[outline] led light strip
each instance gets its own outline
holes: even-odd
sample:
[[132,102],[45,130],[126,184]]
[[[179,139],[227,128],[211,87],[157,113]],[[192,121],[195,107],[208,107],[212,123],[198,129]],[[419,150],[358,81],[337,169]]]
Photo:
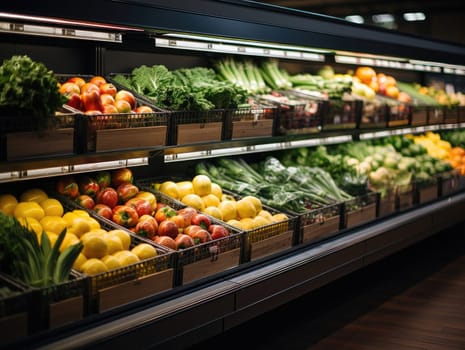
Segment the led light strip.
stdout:
[[246,55],[279,58],[283,58],[309,61],[324,62],[325,58],[322,53],[318,53],[269,47],[260,47],[260,43],[255,46],[248,46],[235,43],[229,43],[197,41],[173,38],[155,38],[155,46],[158,47],[187,50],[203,51],[220,53]]
[[115,169],[123,167],[131,167],[148,165],[148,157],[142,157],[140,158],[135,158],[124,160],[120,160],[72,165],[23,170],[0,173],[0,183],[23,180],[27,180],[62,175],[94,171]]

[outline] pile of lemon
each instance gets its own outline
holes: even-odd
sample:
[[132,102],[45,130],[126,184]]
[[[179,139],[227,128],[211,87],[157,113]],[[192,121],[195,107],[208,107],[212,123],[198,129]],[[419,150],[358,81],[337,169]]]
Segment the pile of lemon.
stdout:
[[168,181],[154,184],[155,189],[185,204],[241,230],[249,230],[278,222],[288,220],[288,216],[283,213],[277,213],[273,214],[264,208],[260,199],[254,196],[249,195],[236,200],[234,196],[223,193],[221,186],[211,181],[210,177],[206,175],[200,174],[193,177],[192,180],[186,180],[177,182],[173,181]]
[[29,228],[36,234],[40,243],[42,234],[46,234],[53,247],[59,234],[66,229],[66,233],[59,250],[64,251],[68,246],[82,242],[83,249],[73,265],[74,269],[88,275],[93,275],[132,264],[147,259],[155,257],[159,254],[154,246],[147,243],[142,242],[131,248],[131,237],[129,233],[120,229],[107,230],[101,227],[99,221],[92,217],[85,210],[77,209],[65,212],[64,208],[59,200],[49,197],[45,191],[39,188],[31,188],[22,192],[18,198],[11,194],[0,194],[0,211],[7,215],[13,216],[23,225]]

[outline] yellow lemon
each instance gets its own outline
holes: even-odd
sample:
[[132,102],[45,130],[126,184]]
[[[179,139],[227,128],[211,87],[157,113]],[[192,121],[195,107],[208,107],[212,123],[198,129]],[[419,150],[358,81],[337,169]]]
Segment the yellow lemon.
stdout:
[[241,199],[237,201],[236,200],[236,205],[237,215],[240,219],[247,218],[253,218],[256,216],[257,212],[254,205],[251,200],[245,199]]
[[85,210],[81,209],[74,209],[72,212],[78,216],[86,218],[90,217],[89,213]]
[[81,266],[81,272],[90,276],[99,274],[108,271],[108,269],[104,262],[102,260],[95,258],[90,258],[85,261]]
[[119,229],[115,229],[107,232],[107,235],[115,235],[119,237],[121,241],[123,246],[123,250],[128,250],[130,247],[131,241],[131,237],[129,233],[123,230]]
[[236,201],[235,197],[232,195],[223,193],[221,197],[221,201]]
[[192,180],[193,190],[194,188],[194,193],[195,193],[200,196],[204,196],[211,193],[211,179],[206,175],[205,175],[200,174],[195,176]]
[[216,183],[212,182],[211,185],[211,193],[214,195],[221,201],[223,194],[223,192],[221,186]]
[[84,234],[90,231],[91,229],[90,225],[87,219],[83,217],[75,217],[73,221],[72,221],[70,226],[68,222],[68,231],[73,233],[77,236],[80,237]]
[[185,195],[194,193],[193,185],[191,181],[181,181],[176,183],[178,191],[178,194],[179,198],[183,198]]
[[153,258],[157,256],[157,251],[155,247],[147,243],[140,243],[130,250],[132,251],[131,252],[138,256],[139,259],[142,260]]
[[289,219],[287,215],[283,213],[277,213],[272,216],[273,218],[273,222],[276,222],[285,221]]
[[160,186],[159,191],[175,199],[180,199],[180,198],[177,185],[174,181],[164,181]]
[[0,212],[2,212],[6,215],[12,216],[15,208],[18,203],[18,202],[15,196],[11,194],[3,194],[1,195],[0,196]]
[[20,194],[19,201],[26,202],[32,201],[38,203],[39,203],[48,198],[48,196],[46,192],[39,188],[33,188],[26,190]]
[[106,231],[102,229],[94,229],[86,232],[82,235],[80,237],[81,241],[82,241],[90,237],[91,236],[98,236],[102,238],[106,238]]
[[81,251],[76,259],[73,264],[73,267],[75,270],[82,271],[82,266],[87,260],[87,259],[84,254],[83,255]]
[[227,221],[238,218],[237,217],[236,201],[225,200],[225,201],[220,202],[219,206],[218,204],[218,209],[221,211],[222,215],[224,221]]
[[264,226],[270,224],[270,222],[265,218],[263,216],[257,215],[252,220],[254,221],[255,227],[259,227]]
[[115,235],[108,235],[108,234],[104,236],[105,241],[107,245],[107,254],[112,254],[119,251],[123,250],[123,244],[119,236]]
[[44,210],[46,216],[63,216],[64,212],[64,210],[63,206],[60,201],[54,198],[48,198],[39,203],[40,205]]
[[40,221],[40,223],[43,229],[48,232],[53,232],[57,234],[60,234],[63,230],[67,228],[67,221],[60,216],[45,215]]
[[247,231],[256,228],[256,226],[255,222],[252,218],[249,217],[245,218],[239,219],[243,230]]
[[73,213],[72,211],[68,211],[62,215],[62,218],[67,222],[67,226],[69,227],[73,225],[72,224],[75,218],[78,217],[77,214]]
[[45,213],[43,209],[37,202],[33,201],[29,201],[25,202],[19,202],[16,206],[13,213],[14,217],[18,218],[21,217],[32,217],[40,221],[45,215]]
[[220,199],[213,194],[211,194],[211,193],[201,197],[205,207],[209,207],[211,206],[218,207],[218,206],[220,203]]
[[89,216],[90,217],[86,218],[87,222],[88,222],[91,229],[91,230],[96,229],[100,229],[101,227],[101,226],[98,220],[94,218]]
[[111,270],[116,269],[121,267],[120,261],[119,260],[116,256],[112,255],[107,255],[102,258],[101,259],[103,263],[107,266],[108,270]]
[[244,230],[242,223],[239,220],[233,219],[226,221],[227,224],[240,230]]
[[248,200],[252,202],[255,208],[257,214],[258,213],[264,208],[262,208],[262,204],[261,200],[257,197],[250,195],[243,197],[242,200]]
[[140,261],[139,257],[134,253],[128,250],[123,250],[114,254],[118,259],[121,265],[121,266],[125,266],[130,265],[136,263]]
[[92,235],[82,240],[84,246],[82,252],[87,258],[100,258],[106,255],[108,248],[105,240],[103,237],[96,235]]
[[272,221],[273,223],[273,218],[271,213],[267,210],[263,210],[262,208],[262,210],[258,212],[258,216],[264,217],[267,221],[271,223]]
[[34,232],[39,236],[40,236],[43,230],[43,229],[40,223],[36,218],[32,217],[20,217],[16,219],[18,220],[18,222],[24,227],[25,227]]
[[223,220],[223,216],[221,211],[218,207],[214,206],[208,206],[210,207],[206,207],[203,212],[208,215],[209,215],[219,220]]
[[61,245],[59,248],[59,251],[62,252],[68,247],[72,245],[74,245],[80,242],[80,239],[75,234],[67,232],[65,235]]
[[197,210],[202,211],[203,211],[205,207],[204,203],[202,199],[199,195],[195,194],[188,194],[181,199],[182,202],[188,206],[192,207]]

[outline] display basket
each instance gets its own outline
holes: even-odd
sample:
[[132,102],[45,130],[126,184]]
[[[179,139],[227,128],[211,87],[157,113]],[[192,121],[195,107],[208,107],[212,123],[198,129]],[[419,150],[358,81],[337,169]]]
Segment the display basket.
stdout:
[[339,100],[333,99],[328,100],[322,113],[322,130],[338,130],[355,129],[359,125],[363,104],[361,100],[354,99],[343,99]]
[[390,215],[396,212],[397,208],[396,207],[396,197],[397,195],[395,189],[388,189],[384,194],[379,193],[379,200],[378,217],[382,218]]
[[342,207],[342,203],[337,203],[317,208],[311,209],[302,213],[297,213],[291,212],[292,215],[298,217],[298,232],[296,244],[309,244],[321,241],[334,236],[340,231],[341,227]]
[[170,117],[169,141],[169,145],[180,145],[204,142],[217,142],[222,140],[225,124],[226,114],[224,109],[212,109],[214,110],[202,111],[172,111]]
[[360,115],[359,123],[358,127],[361,129],[381,129],[387,127],[389,111],[388,106],[384,103],[378,99],[371,100],[365,99],[361,101],[362,105]]
[[238,139],[252,137],[269,137],[273,136],[273,132],[276,122],[278,109],[276,106],[268,105],[264,105],[253,102],[248,106],[235,109],[225,109],[225,121],[223,139],[225,140]]
[[[169,116],[169,112],[157,107],[134,92],[121,85],[113,82],[110,77],[106,79],[117,87],[118,91],[124,89],[129,91],[135,96],[137,106],[147,105],[151,108],[153,112],[141,112],[97,114],[95,115],[82,113],[82,123],[80,127],[78,136],[82,152],[101,152],[108,151],[141,149],[164,146],[167,144],[167,140]],[[57,75],[57,78],[62,82],[72,77],[80,77],[87,81],[93,77],[90,75]],[[80,111],[68,107],[68,109],[76,112]]]
[[407,185],[398,186],[395,188],[396,198],[396,210],[399,211],[404,211],[412,208],[414,204],[415,193],[414,184],[409,184]]
[[377,218],[378,208],[378,204],[379,196],[377,192],[368,192],[367,194],[361,195],[349,200],[342,203],[343,206],[344,218],[342,227],[348,229],[373,221]]
[[75,271],[76,275],[81,276],[86,276],[88,280],[88,314],[100,313],[149,297],[157,296],[172,289],[175,281],[176,259],[175,252],[163,246],[158,245],[154,242],[136,235],[127,229],[99,215],[92,211],[80,206],[70,199],[59,194],[52,194],[55,198],[59,199],[62,203],[66,211],[71,211],[75,209],[79,209],[87,211],[91,217],[97,220],[102,228],[108,231],[118,229],[126,231],[131,237],[130,249],[140,243],[148,243],[154,246],[157,251],[157,256],[137,262],[133,264],[91,276],[87,276],[81,272]]
[[301,134],[311,134],[320,132],[321,124],[321,118],[322,102],[318,100],[314,99],[298,97],[288,92],[274,92],[276,93],[265,95],[261,95],[257,97],[260,102],[266,104],[271,104],[277,107],[277,117],[273,134],[275,136]]
[[444,107],[440,106],[430,106],[428,109],[428,125],[433,125],[440,124],[444,123],[446,110]]
[[452,106],[448,107],[444,107],[443,110],[444,114],[443,119],[443,123],[457,123],[459,120],[459,107],[457,106]]
[[0,299],[0,325],[2,332],[0,339],[0,348],[8,347],[6,346],[13,342],[24,338],[29,335],[33,328],[30,324],[33,319],[33,306],[36,299],[35,291],[24,285],[15,281],[10,277],[0,272],[0,290],[2,291]]
[[441,174],[439,178],[440,185],[439,186],[440,192],[440,196],[448,196],[452,194],[456,193],[464,189],[465,189],[465,176],[461,175],[458,170],[454,169],[454,170],[447,172]]
[[36,119],[30,115],[3,114],[4,112],[0,112],[0,160],[5,160],[7,161],[61,155],[73,155],[79,153],[78,133],[79,129],[79,114],[69,111],[64,108],[60,108],[55,115],[50,117],[48,126],[44,127],[39,125]]
[[428,123],[428,116],[430,112],[431,107],[424,105],[412,105],[411,110],[412,108],[411,125],[414,126],[420,126],[427,125]]
[[458,117],[458,123],[462,123],[465,122],[465,106],[460,105],[460,106],[457,107]]
[[432,176],[429,181],[423,182],[414,182],[414,204],[418,205],[430,202],[438,199],[440,191],[439,185],[440,185],[440,176]]
[[388,122],[388,127],[393,127],[406,126],[411,123],[412,107],[410,104],[397,102],[389,105]]
[[[203,243],[197,244],[191,247],[176,251],[178,262],[178,275],[176,279],[178,285],[184,285],[200,279],[207,278],[230,269],[237,267],[241,262],[243,237],[242,231],[228,225],[208,215],[212,224],[218,224],[224,226],[230,233],[228,236]],[[155,194],[160,202],[167,204],[176,210],[187,207],[185,204],[154,189],[153,184],[164,180],[157,178],[147,178],[136,181],[136,183],[143,191],[150,191]]]

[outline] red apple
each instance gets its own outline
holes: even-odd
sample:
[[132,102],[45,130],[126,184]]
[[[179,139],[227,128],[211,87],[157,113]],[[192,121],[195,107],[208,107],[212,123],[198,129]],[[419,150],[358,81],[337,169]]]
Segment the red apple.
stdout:
[[120,203],[124,203],[136,196],[139,191],[138,187],[132,183],[128,182],[119,185],[116,189],[118,195],[118,199]]
[[139,219],[136,225],[133,230],[133,232],[140,236],[148,238],[153,240],[156,235],[157,235],[158,227],[158,223],[155,219],[155,218],[150,215],[146,215],[139,216]]
[[66,82],[60,86],[59,89],[60,94],[67,96],[69,96],[73,94],[79,94],[81,93],[81,89],[80,88],[77,84],[70,82]]
[[75,76],[68,79],[67,82],[75,83],[76,84],[81,88],[86,82],[82,77],[79,77]]
[[152,113],[153,111],[154,110],[150,107],[146,105],[141,105],[143,106],[139,106],[134,109],[134,112],[139,113]]
[[112,207],[111,209],[108,205],[101,203],[97,203],[93,208],[94,211],[99,215],[106,218],[107,219],[111,220],[112,216]]
[[175,241],[177,249],[184,249],[192,247],[195,245],[193,238],[186,234],[181,234],[183,233],[179,234],[175,237]]
[[111,178],[112,184],[115,188],[116,187],[125,182],[129,182],[132,183],[133,181],[133,176],[132,171],[128,168],[120,168],[112,172]]
[[134,197],[130,199],[124,204],[131,206],[135,208],[139,216],[146,215],[151,215],[153,214],[153,210],[152,206],[149,201],[143,198],[140,198]]
[[158,231],[158,235],[161,236],[168,236],[174,239],[176,238],[176,237],[179,233],[177,225],[172,221],[167,220],[163,220],[165,221],[159,222]]
[[129,102],[125,100],[116,100],[114,104],[119,114],[120,113],[130,113],[131,111],[131,106]]
[[110,208],[114,208],[118,203],[118,194],[116,190],[114,188],[110,187],[105,187],[96,194],[96,200],[95,200],[97,204],[104,204],[110,207]]
[[102,111],[102,106],[99,93],[98,90],[94,90],[90,89],[92,90],[85,91],[81,93],[81,100],[85,111],[93,110]]
[[117,92],[117,88],[111,83],[105,83],[100,85],[99,86],[100,94],[109,94],[107,95],[115,96]]
[[177,249],[176,243],[174,239],[168,236],[155,236],[153,240],[154,240],[155,243],[161,245],[170,249],[175,250]]
[[92,83],[98,86],[99,88],[102,85],[106,84],[107,82],[105,78],[101,76],[95,75],[97,76],[93,76],[89,81],[89,83]]
[[168,220],[175,222],[178,227],[180,232],[182,232],[185,227],[189,225],[185,223],[187,222],[186,221],[184,217],[178,214],[177,214],[168,218]]
[[198,225],[205,229],[209,229],[207,228],[211,225],[211,221],[209,217],[204,214],[200,213],[195,213],[191,218],[191,224],[196,225]]
[[154,193],[147,191],[139,191],[137,195],[136,194],[136,198],[142,198],[148,201],[152,206],[152,210],[155,211],[157,208],[157,199]]
[[109,94],[100,94],[100,98],[102,105],[114,105],[115,101],[113,96]]
[[193,239],[195,244],[199,244],[207,242],[212,240],[212,237],[210,233],[206,230],[201,228],[200,230],[196,230],[193,234],[194,235],[190,235]]
[[115,97],[115,101],[123,100],[128,101],[131,107],[130,109],[132,110],[136,108],[136,106],[137,102],[135,97],[130,91],[124,90],[120,90],[116,93]]
[[82,111],[84,107],[83,107],[81,99],[81,95],[77,93],[72,93],[66,97],[68,97],[66,104],[71,107]]
[[93,198],[88,195],[82,194],[84,195],[79,195],[75,200],[79,205],[85,208],[93,210],[92,209],[94,208],[95,204]]
[[100,91],[98,86],[95,84],[88,82],[81,86],[80,90],[81,94],[91,91],[94,91],[98,93],[98,95],[100,95]]
[[202,229],[203,228],[198,225],[190,225],[186,227],[185,227],[183,231],[183,233],[190,235],[192,237],[194,236],[195,232]]
[[106,104],[102,105],[102,113],[105,114],[113,114],[120,113],[116,106],[111,104]]
[[217,224],[213,224],[209,226],[208,230],[210,233],[213,240],[229,236],[230,233],[228,229],[227,230],[224,226]]

